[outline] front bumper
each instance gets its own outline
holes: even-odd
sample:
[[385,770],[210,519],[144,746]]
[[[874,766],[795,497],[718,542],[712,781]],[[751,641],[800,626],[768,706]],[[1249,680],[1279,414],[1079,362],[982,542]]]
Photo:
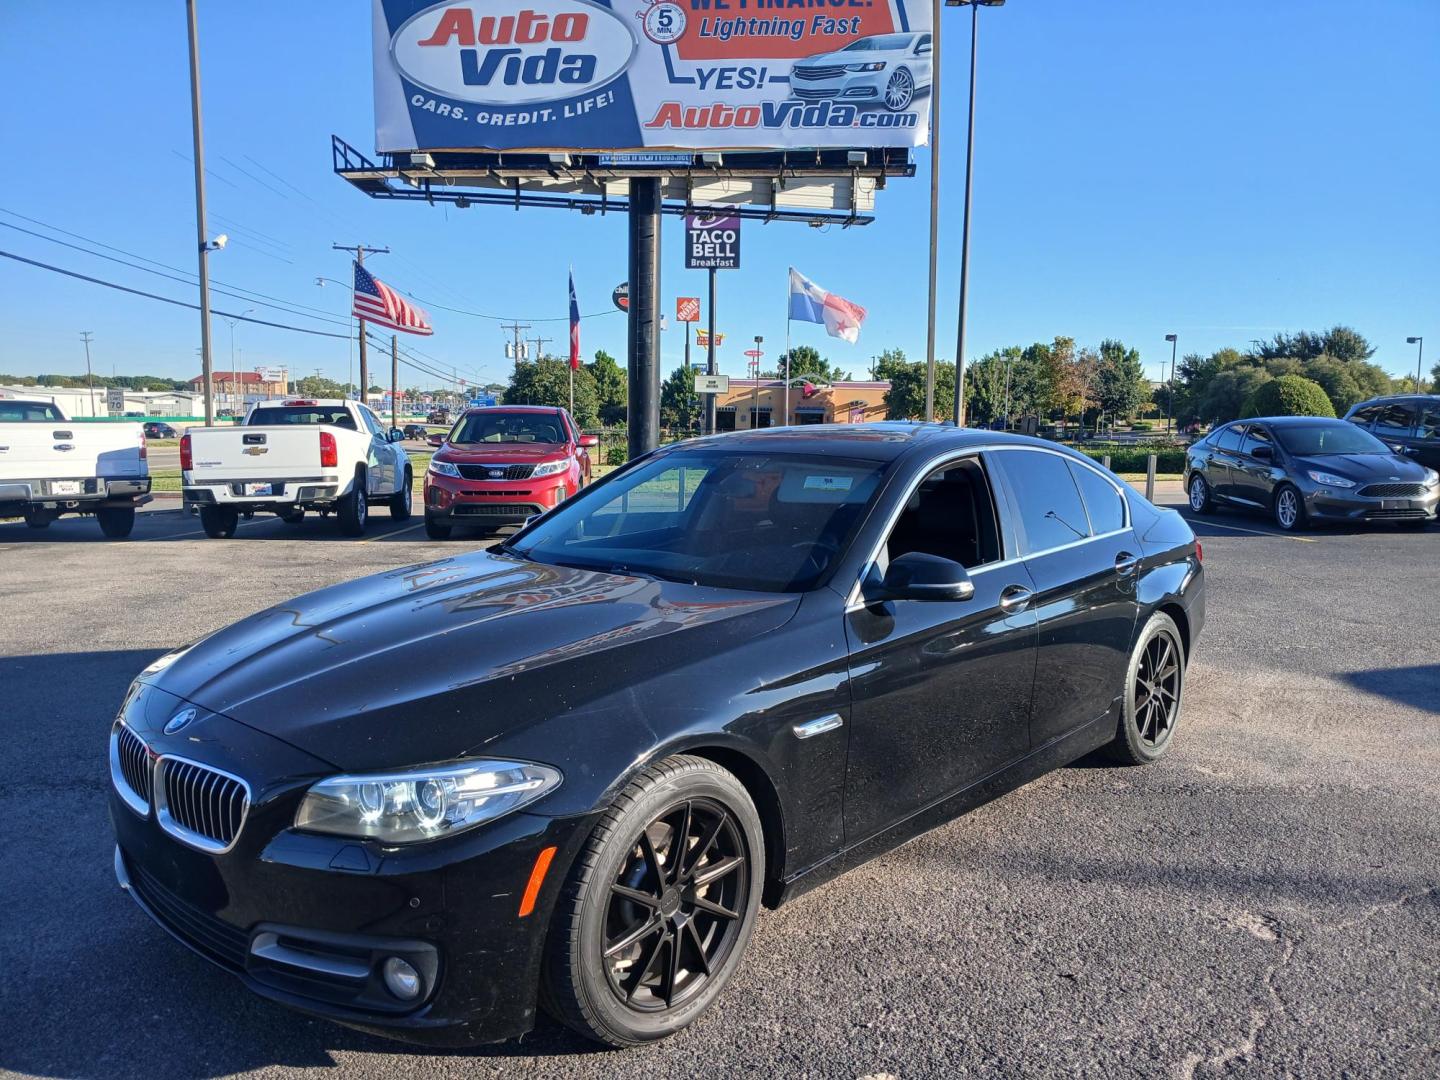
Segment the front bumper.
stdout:
[[790,83],[792,95],[804,102],[816,102],[824,100],[857,104],[876,103],[883,100],[885,85],[892,72],[888,66],[880,72],[851,73],[820,79],[810,79],[796,78],[792,70]]
[[444,476],[427,471],[425,482],[425,512],[428,519],[448,524],[487,527],[521,523],[556,506],[576,489],[572,479],[568,474],[529,480],[485,482]]
[[1419,495],[1409,494],[1396,497],[1373,497],[1360,494],[1366,487],[1351,490],[1312,485],[1304,493],[1307,512],[1310,518],[1317,521],[1366,523],[1373,522],[1435,520],[1440,502],[1440,486]]
[[[514,1037],[533,1027],[546,931],[556,895],[592,823],[591,818],[552,818],[520,812],[445,840],[399,848],[292,830],[295,808],[309,783],[334,769],[287,745],[220,716],[208,715],[180,735],[165,737],[136,714],[170,715],[179,700],[151,690],[160,703],[132,702],[126,710],[127,723],[157,754],[185,753],[250,780],[254,799],[234,847],[225,854],[209,854],[181,843],[162,830],[152,809],[142,816],[111,786],[110,813],[116,836],[115,872],[120,885],[154,921],[193,951],[231,973],[255,993],[299,1011],[388,1037],[435,1046],[462,1046]],[[380,970],[388,957],[399,956],[422,974],[419,998],[402,1002],[385,989]],[[557,848],[532,913],[520,916],[520,902],[540,851]],[[292,779],[268,786],[253,779],[259,761]]]

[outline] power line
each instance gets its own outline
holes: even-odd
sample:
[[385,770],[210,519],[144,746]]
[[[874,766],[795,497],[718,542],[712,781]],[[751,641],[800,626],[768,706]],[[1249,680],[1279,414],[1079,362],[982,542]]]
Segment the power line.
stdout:
[[[200,305],[147,292],[61,268],[0,249],[0,256],[35,267],[135,295],[198,311]],[[298,327],[217,310],[213,313],[249,323],[317,336],[341,339],[347,339],[349,335]]]
[[[513,321],[509,315],[494,315],[451,307],[428,300],[404,289],[397,289],[423,305],[469,316],[504,323],[508,320]],[[540,317],[528,319],[530,323],[559,322],[569,322],[569,316],[561,317]],[[582,319],[594,318],[623,313],[616,309],[581,315]]]

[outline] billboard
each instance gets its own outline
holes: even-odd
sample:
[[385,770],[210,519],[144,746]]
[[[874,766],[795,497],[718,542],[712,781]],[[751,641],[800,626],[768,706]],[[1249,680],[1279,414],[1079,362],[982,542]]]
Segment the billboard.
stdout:
[[927,141],[931,66],[930,3],[913,0],[853,0],[849,3],[722,3],[717,0],[523,0],[503,5],[481,0],[372,0],[377,149],[383,152],[467,149],[613,151],[911,147]]
[[738,269],[740,265],[740,231],[741,219],[732,209],[728,212],[724,209],[686,215],[686,269]]

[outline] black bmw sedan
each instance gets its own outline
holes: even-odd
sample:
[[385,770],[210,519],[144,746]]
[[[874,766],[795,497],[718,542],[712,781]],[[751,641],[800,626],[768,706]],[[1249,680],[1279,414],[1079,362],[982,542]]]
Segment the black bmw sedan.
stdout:
[[1180,716],[1187,662],[1205,618],[1201,549],[1180,515],[1154,507],[1089,460],[1038,440],[934,425],[884,424],[743,432],[677,444],[639,458],[537,519],[497,548],[415,565],[325,589],[251,616],[149,666],[128,690],[110,738],[116,876],[135,901],[170,934],[269,999],[359,1028],[431,1045],[497,1040],[529,1030],[540,1006],[577,1031],[609,1045],[630,1045],[670,1035],[712,1007],[742,959],[761,905],[772,907],[1056,767],[1100,749],[1120,763],[1148,764],[1170,749]]
[[1189,447],[1184,479],[1191,509],[1200,514],[1218,506],[1232,506],[1270,514],[1278,528],[1294,532],[1315,521],[1390,522],[1418,528],[1435,519],[1440,495],[1440,473],[1395,452],[1370,433],[1346,421],[1314,417],[1263,417],[1222,425]]

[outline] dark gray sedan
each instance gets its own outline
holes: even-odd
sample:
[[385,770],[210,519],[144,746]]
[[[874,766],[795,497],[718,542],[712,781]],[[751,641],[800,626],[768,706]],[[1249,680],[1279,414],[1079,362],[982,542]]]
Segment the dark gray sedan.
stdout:
[[1268,512],[1281,529],[1292,532],[1316,521],[1390,522],[1419,528],[1435,518],[1440,497],[1440,473],[1398,454],[1369,433],[1346,421],[1313,417],[1263,417],[1222,425],[1189,447],[1184,479],[1191,509],[1200,514],[1220,504]]

